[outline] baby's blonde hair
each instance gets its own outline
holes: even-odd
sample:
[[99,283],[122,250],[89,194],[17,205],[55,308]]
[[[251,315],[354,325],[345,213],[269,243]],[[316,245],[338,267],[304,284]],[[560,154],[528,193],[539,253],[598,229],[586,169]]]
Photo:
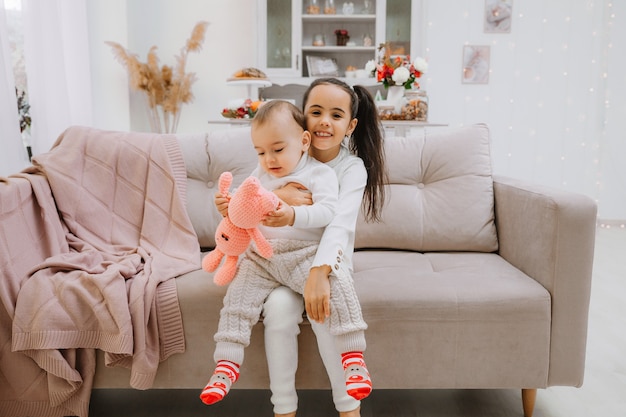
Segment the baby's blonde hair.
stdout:
[[261,105],[254,117],[251,124],[252,127],[260,125],[270,120],[277,113],[283,111],[288,112],[296,123],[304,130],[306,129],[306,121],[303,112],[297,107],[288,101],[282,100],[272,100]]

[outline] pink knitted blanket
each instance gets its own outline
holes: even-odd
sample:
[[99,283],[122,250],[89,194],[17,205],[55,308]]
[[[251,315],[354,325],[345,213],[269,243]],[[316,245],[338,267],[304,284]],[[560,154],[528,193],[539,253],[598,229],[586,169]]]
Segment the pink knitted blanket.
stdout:
[[[44,258],[23,277],[14,277],[22,282],[16,297],[12,328],[12,350],[29,356],[46,372],[50,409],[41,413],[48,416],[68,414],[63,409],[71,410],[73,415],[86,416],[95,365],[94,349],[105,350],[107,365],[119,365],[131,368],[130,385],[141,390],[151,387],[159,362],[174,353],[185,351],[183,331],[175,284],[172,278],[199,268],[200,256],[199,245],[186,211],[184,198],[186,177],[183,159],[174,136],[134,133],[107,132],[89,128],[73,127],[63,133],[49,153],[36,157],[33,169],[22,175],[30,180],[38,209],[46,219],[46,231],[34,230],[33,235],[46,253]],[[8,377],[27,379],[33,375],[16,374]],[[38,173],[43,174],[50,189],[45,184]]]

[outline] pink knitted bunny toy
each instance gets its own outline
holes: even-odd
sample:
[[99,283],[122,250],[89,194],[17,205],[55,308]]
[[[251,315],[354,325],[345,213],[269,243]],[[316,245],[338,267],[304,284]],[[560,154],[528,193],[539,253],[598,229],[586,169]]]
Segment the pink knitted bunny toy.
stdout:
[[[203,258],[202,268],[210,273],[216,270],[225,255],[226,260],[220,269],[214,274],[214,282],[218,285],[226,285],[232,281],[237,270],[238,257],[247,249],[251,241],[254,240],[259,254],[266,258],[272,257],[273,252],[271,246],[261,233],[257,227],[264,215],[273,210],[278,206],[279,201],[277,196],[261,186],[258,178],[249,176],[241,185],[231,197],[228,207],[228,216],[222,219],[216,230],[215,237],[216,247]],[[219,188],[222,195],[227,195],[233,178],[231,172],[225,172],[220,175],[219,182]]]

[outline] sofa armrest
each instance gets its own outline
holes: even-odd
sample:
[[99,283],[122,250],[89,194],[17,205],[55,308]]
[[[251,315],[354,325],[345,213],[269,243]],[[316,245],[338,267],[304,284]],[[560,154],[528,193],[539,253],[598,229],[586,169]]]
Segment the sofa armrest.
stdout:
[[533,185],[523,181],[494,175],[494,190],[496,225],[499,242],[499,254],[510,263],[540,283],[550,292],[552,301],[552,318],[550,364],[548,385],[580,386],[583,382],[589,305],[595,240],[597,205],[591,198],[583,195],[538,185]]

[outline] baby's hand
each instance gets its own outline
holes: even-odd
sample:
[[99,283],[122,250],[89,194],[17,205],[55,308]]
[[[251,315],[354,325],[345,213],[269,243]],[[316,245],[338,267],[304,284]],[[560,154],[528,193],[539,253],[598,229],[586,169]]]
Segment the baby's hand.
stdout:
[[295,213],[293,208],[289,205],[282,201],[280,201],[277,209],[268,213],[262,222],[263,226],[275,227],[279,227],[293,225],[295,218]]
[[219,192],[217,192],[214,196],[214,202],[219,213],[225,218],[228,214],[228,207],[230,199],[230,195],[224,196]]

